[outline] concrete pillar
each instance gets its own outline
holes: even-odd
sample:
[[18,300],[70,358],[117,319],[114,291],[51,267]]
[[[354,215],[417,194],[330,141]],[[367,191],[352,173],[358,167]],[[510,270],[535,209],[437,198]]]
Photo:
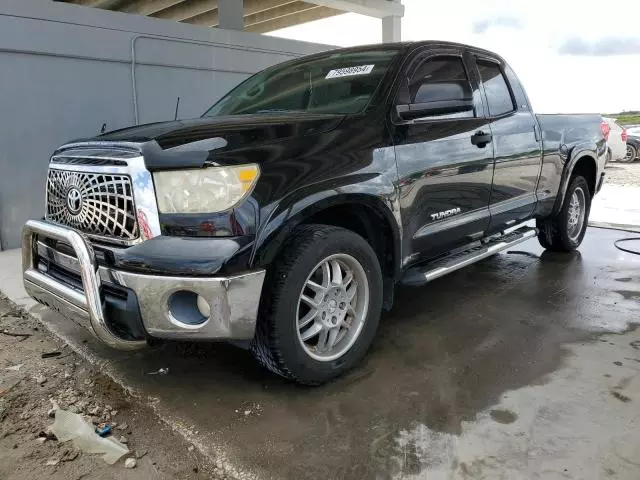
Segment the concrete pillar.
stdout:
[[396,42],[401,42],[401,28],[402,18],[398,16],[389,16],[382,18],[382,39],[383,43]]
[[218,9],[219,21],[218,27],[223,29],[242,30],[244,29],[244,11],[243,0],[218,0]]

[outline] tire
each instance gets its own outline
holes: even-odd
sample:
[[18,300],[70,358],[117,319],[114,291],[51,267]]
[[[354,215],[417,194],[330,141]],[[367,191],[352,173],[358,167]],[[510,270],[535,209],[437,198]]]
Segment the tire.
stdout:
[[[591,203],[591,194],[586,180],[581,175],[577,175],[572,178],[560,211],[556,216],[537,220],[538,238],[541,245],[547,250],[559,252],[569,252],[577,249],[582,242],[586,231]],[[581,204],[577,222],[574,206],[576,201]]]
[[[372,341],[378,326],[382,306],[383,288],[382,272],[376,254],[362,237],[346,229],[324,225],[305,225],[295,229],[268,271],[263,290],[256,330],[250,349],[256,359],[269,370],[288,379],[307,385],[319,385],[339,376],[353,367],[363,358]],[[335,261],[346,284],[351,269],[352,279],[347,288],[339,287],[332,283],[336,278]],[[315,301],[318,308],[314,309],[302,299],[302,294]],[[334,328],[340,329],[334,338],[335,348],[328,348]],[[324,329],[316,335],[303,340],[318,328]],[[308,316],[312,316],[308,326],[303,326]],[[308,289],[309,281],[314,281],[314,289]],[[327,342],[324,348],[319,347],[323,338]]]
[[626,147],[627,151],[627,152],[626,156],[622,159],[619,161],[626,163],[634,162],[637,158],[638,152],[635,146],[628,143]]

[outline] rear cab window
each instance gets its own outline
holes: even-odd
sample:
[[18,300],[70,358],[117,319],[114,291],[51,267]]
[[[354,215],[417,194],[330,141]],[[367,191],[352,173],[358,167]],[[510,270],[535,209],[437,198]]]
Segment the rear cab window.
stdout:
[[488,60],[478,59],[477,64],[479,75],[484,87],[489,114],[493,117],[500,116],[515,111],[515,103],[510,89],[504,74],[499,64]]

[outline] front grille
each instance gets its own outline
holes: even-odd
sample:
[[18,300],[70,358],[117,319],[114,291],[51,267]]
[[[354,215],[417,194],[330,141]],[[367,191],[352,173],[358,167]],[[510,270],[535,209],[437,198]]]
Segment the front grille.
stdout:
[[117,240],[130,241],[137,239],[139,234],[135,213],[132,188],[129,177],[125,175],[75,172],[51,168],[48,175],[47,186],[47,220],[74,228],[84,233]]

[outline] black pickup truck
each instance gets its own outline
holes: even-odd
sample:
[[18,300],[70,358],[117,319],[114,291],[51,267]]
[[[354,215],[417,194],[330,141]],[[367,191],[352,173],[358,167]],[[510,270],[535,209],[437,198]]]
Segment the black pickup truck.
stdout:
[[516,75],[500,56],[474,47],[442,42],[421,42],[370,46],[332,51],[284,63],[256,74],[236,87],[198,119],[136,126],[65,145],[53,153],[48,170],[46,216],[26,223],[23,238],[24,283],[29,295],[89,328],[100,340],[117,349],[136,349],[161,339],[224,340],[246,346],[267,369],[303,384],[319,384],[343,373],[363,358],[376,332],[382,308],[391,308],[396,284],[421,285],[535,236],[546,249],[568,252],[579,247],[585,233],[591,200],[603,183],[606,146],[599,115],[535,115]]

